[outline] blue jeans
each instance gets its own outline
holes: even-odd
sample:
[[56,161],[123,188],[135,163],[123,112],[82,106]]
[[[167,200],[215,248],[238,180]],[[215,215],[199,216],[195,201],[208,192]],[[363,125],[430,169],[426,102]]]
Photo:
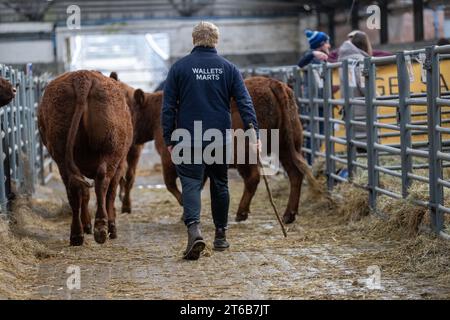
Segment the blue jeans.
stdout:
[[228,220],[229,201],[228,178],[228,164],[212,164],[208,165],[203,163],[201,164],[182,164],[176,165],[176,170],[181,182],[182,188],[183,216],[185,225],[188,226],[193,223],[200,222],[201,202],[201,193],[205,176],[209,177],[210,181],[211,207],[213,220],[216,228],[226,228]]

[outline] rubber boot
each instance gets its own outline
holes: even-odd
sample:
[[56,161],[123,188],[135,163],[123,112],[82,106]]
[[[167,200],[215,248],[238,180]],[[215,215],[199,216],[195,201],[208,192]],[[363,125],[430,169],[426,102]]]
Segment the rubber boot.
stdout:
[[187,230],[188,234],[188,241],[186,249],[183,254],[183,258],[189,260],[195,260],[199,259],[201,253],[204,249],[206,245],[201,234],[200,226],[199,223],[194,223],[189,225]]
[[214,248],[214,250],[218,251],[222,251],[226,250],[230,246],[226,239],[226,235],[225,230],[224,228],[216,228],[215,235],[214,244],[213,242]]

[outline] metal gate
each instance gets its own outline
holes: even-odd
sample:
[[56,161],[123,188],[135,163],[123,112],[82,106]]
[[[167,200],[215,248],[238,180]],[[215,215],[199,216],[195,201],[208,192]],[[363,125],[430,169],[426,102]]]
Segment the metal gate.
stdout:
[[[444,194],[450,192],[450,182],[445,178],[443,169],[450,166],[450,92],[447,87],[442,87],[442,80],[450,78],[450,46],[432,46],[424,49],[400,52],[393,56],[367,58],[363,61],[346,61],[316,65],[309,65],[303,69],[293,66],[244,70],[245,75],[265,75],[277,78],[292,85],[296,95],[299,108],[299,114],[304,126],[305,143],[303,150],[312,165],[319,157],[325,159],[328,190],[332,189],[336,182],[353,181],[356,171],[363,171],[368,175],[367,184],[359,186],[368,190],[370,207],[373,212],[381,214],[377,209],[378,197],[385,196],[397,199],[406,198],[411,184],[415,181],[428,185],[429,189],[428,201],[414,200],[417,205],[429,207],[432,230],[445,237],[449,237],[444,231],[444,214],[450,214],[450,203],[446,202]],[[395,67],[398,90],[397,94],[377,94],[377,69],[384,65],[391,65]],[[414,77],[411,65],[412,60],[420,61],[420,76],[416,76],[425,88],[424,92],[412,92],[411,83]],[[399,179],[399,190],[389,190],[380,183],[380,174],[391,176]],[[352,77],[359,77],[364,86],[364,95],[357,97],[352,96]],[[365,116],[357,116],[353,113],[358,106],[365,108]],[[337,164],[344,167],[348,174],[342,176],[336,171]],[[336,98],[333,92],[338,83],[342,97]],[[397,163],[385,164],[385,157],[397,158]],[[348,71],[356,66],[360,71],[360,75]],[[363,136],[355,134],[356,128],[363,129]],[[337,125],[345,129],[338,134]],[[419,142],[418,136],[423,137]],[[381,108],[386,111],[380,113]]]
[[0,151],[1,158],[0,163],[0,207],[3,214],[7,211],[8,203],[18,193],[31,194],[34,190],[35,183],[44,183],[49,180],[51,173],[51,160],[40,140],[37,128],[36,110],[38,102],[46,83],[31,75],[27,75],[22,71],[0,64],[0,76],[4,78],[17,88],[16,96],[10,104],[1,108],[0,113],[1,136]]

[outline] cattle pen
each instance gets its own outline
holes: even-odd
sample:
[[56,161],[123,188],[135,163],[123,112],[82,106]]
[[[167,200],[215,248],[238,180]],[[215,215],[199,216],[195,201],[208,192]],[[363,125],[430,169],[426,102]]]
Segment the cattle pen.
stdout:
[[[355,76],[355,62],[345,61],[301,69],[291,66],[242,70],[247,75],[266,75],[281,79],[293,87],[299,107],[299,116],[304,124],[304,152],[311,155],[311,165],[318,179],[333,193],[334,203],[325,201],[305,188],[300,201],[300,214],[295,223],[288,226],[288,238],[283,240],[270,211],[263,187],[259,186],[248,222],[230,223],[231,251],[226,253],[215,253],[208,247],[203,260],[195,265],[182,261],[179,256],[183,245],[183,226],[179,219],[181,209],[162,184],[161,169],[157,166],[149,170],[138,170],[137,187],[132,194],[136,207],[135,212],[118,216],[119,239],[107,241],[102,247],[89,238],[83,248],[69,247],[67,241],[69,218],[67,200],[60,177],[40,140],[36,127],[36,107],[48,81],[0,64],[0,75],[19,87],[13,103],[1,110],[2,134],[0,171],[1,228],[2,249],[0,297],[10,298],[67,299],[89,298],[210,299],[407,298],[449,298],[449,216],[447,163],[450,159],[447,150],[449,91],[447,85],[450,76],[448,67],[442,67],[450,53],[450,46],[434,46],[380,58],[368,58],[360,64],[366,90],[365,98],[350,97],[350,76]],[[376,69],[387,64],[395,65],[398,93],[380,95],[377,89]],[[283,172],[270,178],[275,202],[281,205],[287,200],[288,186]],[[232,211],[237,206],[243,183],[236,174],[230,173]],[[207,199],[202,212],[207,235],[213,233]],[[81,288],[69,287],[67,280],[75,269],[81,274]],[[353,117],[352,106],[368,105],[366,117]],[[203,275],[195,285],[186,280],[193,269]],[[412,81],[421,82],[425,89],[421,93],[410,90]],[[365,127],[366,135],[355,135],[354,126]],[[411,69],[411,61],[416,58],[419,66]],[[336,85],[343,91],[340,97],[336,94]],[[224,275],[216,277],[219,268]]]
[[[145,315],[170,319],[230,318],[283,319],[285,313],[303,317],[308,306],[314,316],[329,311],[335,318],[341,306],[345,318],[351,313],[347,303],[299,300],[425,300],[400,310],[418,314],[414,308],[429,314],[431,300],[450,301],[450,0],[0,0],[0,300],[13,300],[11,315],[43,306],[32,314],[51,314],[48,303],[29,300],[85,300],[79,304],[97,304],[102,317],[115,313],[115,305],[128,314],[136,308],[123,308],[124,301],[96,302],[100,300],[144,300]],[[386,318],[389,309],[374,307],[369,312]],[[88,311],[83,307],[76,310],[65,308],[59,316],[69,313]]]
[[[304,145],[303,151],[310,156],[313,165],[322,158],[325,163],[325,172],[328,190],[332,190],[337,183],[353,181],[356,175],[365,175],[365,181],[359,179],[355,185],[368,190],[368,202],[371,210],[382,217],[383,213],[377,209],[377,200],[381,195],[396,199],[407,199],[411,186],[423,184],[427,189],[424,199],[411,199],[415,204],[429,209],[432,230],[446,239],[450,239],[444,223],[444,215],[450,213],[448,206],[448,186],[446,169],[450,160],[448,153],[449,140],[448,117],[450,76],[447,62],[450,57],[450,46],[441,46],[401,52],[391,56],[368,58],[361,62],[349,60],[319,65],[310,65],[302,70],[297,67],[262,68],[243,70],[247,75],[268,75],[290,83],[293,87],[298,101],[300,117],[304,125],[304,135],[309,143]],[[395,65],[395,70],[397,93],[388,95],[378,94],[377,66]],[[348,77],[362,77],[366,92],[364,97],[353,97],[350,93],[356,82]],[[354,106],[367,106],[367,116],[354,116]],[[415,81],[422,83],[424,88],[421,92],[413,91],[410,83]],[[383,185],[380,181],[380,174],[399,179]],[[333,86],[339,86],[341,93],[338,99],[334,96]],[[356,135],[356,126],[364,127],[364,135]],[[412,69],[412,61],[419,61],[419,68]],[[345,175],[338,175],[338,169],[346,168]],[[354,70],[359,63],[359,73]],[[341,77],[334,76],[333,71]]]

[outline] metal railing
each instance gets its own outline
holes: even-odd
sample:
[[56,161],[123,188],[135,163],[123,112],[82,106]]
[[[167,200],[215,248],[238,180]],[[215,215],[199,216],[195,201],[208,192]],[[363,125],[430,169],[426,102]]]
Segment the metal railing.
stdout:
[[[330,190],[339,182],[352,181],[357,171],[361,170],[367,173],[367,184],[360,186],[368,190],[369,205],[373,212],[383,215],[377,208],[379,196],[386,196],[398,199],[407,197],[412,183],[416,181],[429,186],[428,200],[412,199],[416,204],[429,207],[432,229],[443,236],[448,237],[444,230],[444,214],[450,214],[450,203],[446,203],[445,192],[450,192],[450,182],[445,179],[443,169],[450,166],[450,92],[442,87],[442,73],[448,76],[450,70],[448,66],[441,70],[441,64],[450,57],[450,46],[434,46],[419,50],[399,52],[395,55],[384,57],[368,57],[361,61],[346,60],[334,63],[311,64],[302,69],[295,66],[286,66],[275,68],[261,68],[243,71],[244,75],[266,75],[286,82],[293,87],[298,102],[300,118],[304,127],[305,144],[303,149],[311,165],[318,158],[325,158],[327,185]],[[393,65],[396,71],[398,95],[377,95],[377,69],[385,65]],[[422,82],[427,92],[411,92],[411,59],[421,60]],[[389,190],[380,180],[380,175],[399,180],[398,190]],[[355,85],[351,75],[358,77],[363,85],[363,95],[353,96]],[[363,108],[365,115],[355,115],[355,108]],[[342,175],[337,172],[337,164],[346,171],[347,175]],[[335,126],[342,126],[345,132],[337,135]],[[341,98],[335,98],[336,87],[340,88]],[[398,163],[391,164],[386,159],[393,159]],[[354,72],[355,66],[359,68],[360,74]],[[395,144],[388,141],[396,138]],[[337,77],[340,86],[335,85]],[[417,105],[423,109],[417,111]],[[335,150],[340,145],[340,151]]]
[[9,200],[13,199],[16,194],[28,194],[34,192],[35,183],[46,183],[49,179],[52,171],[51,164],[51,160],[45,148],[41,143],[37,127],[36,109],[38,104],[39,99],[46,84],[46,82],[33,77],[10,67],[0,64],[0,76],[10,82],[17,90],[16,96],[9,105],[0,108],[1,141],[0,146],[0,154],[2,157],[0,161],[0,206],[2,214],[7,211]]

